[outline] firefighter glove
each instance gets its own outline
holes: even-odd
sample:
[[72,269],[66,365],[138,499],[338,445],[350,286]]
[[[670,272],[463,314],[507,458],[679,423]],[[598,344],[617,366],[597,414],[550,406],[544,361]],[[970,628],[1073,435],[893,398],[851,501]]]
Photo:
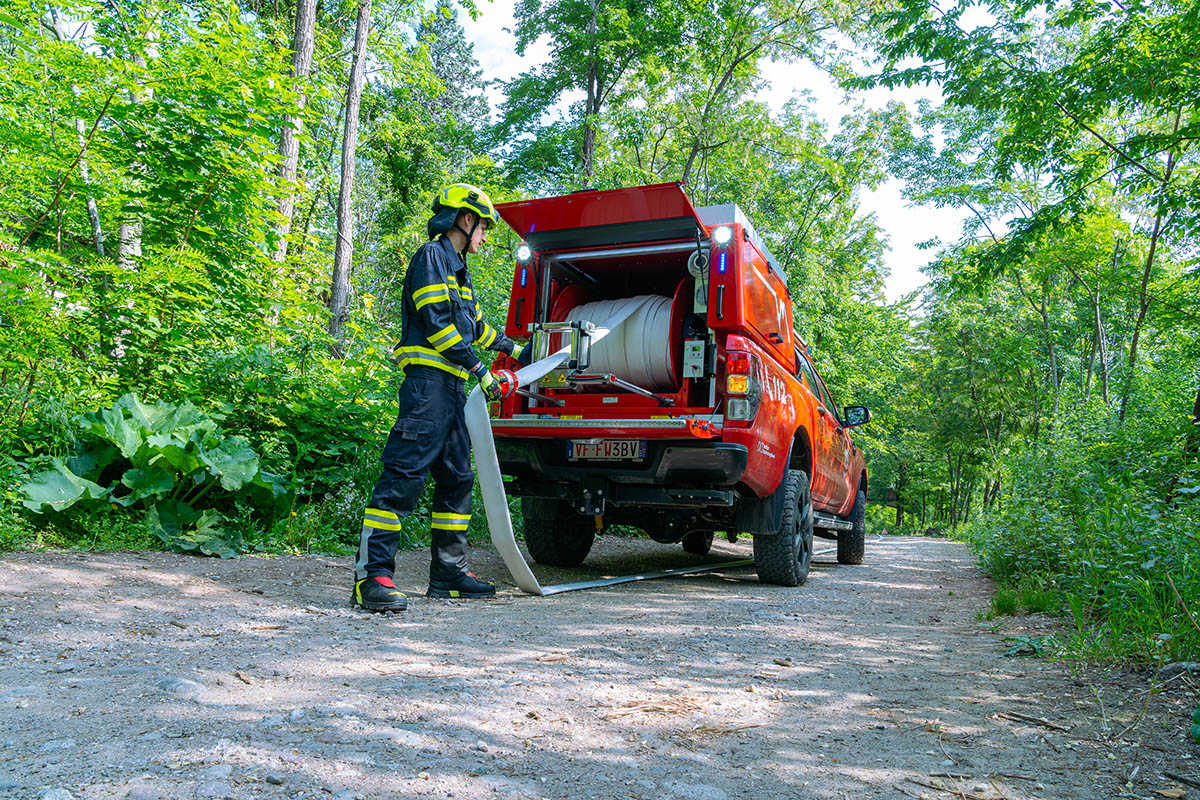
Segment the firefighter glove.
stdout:
[[494,372],[485,372],[480,375],[479,380],[481,389],[489,401],[496,401],[501,400],[513,394],[517,387],[517,380],[515,374],[509,370],[501,369]]
[[519,343],[513,342],[513,348],[509,355],[512,359],[519,360],[521,355],[525,349],[525,345]]

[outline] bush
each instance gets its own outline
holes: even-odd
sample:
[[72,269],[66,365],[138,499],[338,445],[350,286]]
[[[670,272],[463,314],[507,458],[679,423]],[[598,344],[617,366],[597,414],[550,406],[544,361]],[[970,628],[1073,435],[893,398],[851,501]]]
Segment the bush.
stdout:
[[74,421],[81,435],[70,458],[50,458],[50,468],[36,474],[20,488],[25,506],[38,513],[63,512],[71,508],[91,514],[103,508],[142,508],[148,529],[170,547],[226,557],[243,550],[242,527],[229,523],[238,499],[251,498],[270,516],[290,509],[292,497],[281,478],[261,470],[258,457],[243,439],[220,433],[215,422],[187,402],[177,405],[161,402],[146,405],[131,394],[123,396],[111,407],[77,417]]
[[1195,660],[1200,654],[1200,631],[1191,616],[1200,617],[1200,468],[1187,460],[1182,445],[1182,431],[1128,423],[1124,428],[1094,418],[1066,419],[1055,433],[1008,463],[1012,491],[1003,508],[972,523],[965,532],[985,568],[1000,586],[994,606],[998,613],[1013,613],[1005,609],[1055,612],[1070,608],[1076,631],[1065,647],[1079,658],[1147,663],[1165,660]]

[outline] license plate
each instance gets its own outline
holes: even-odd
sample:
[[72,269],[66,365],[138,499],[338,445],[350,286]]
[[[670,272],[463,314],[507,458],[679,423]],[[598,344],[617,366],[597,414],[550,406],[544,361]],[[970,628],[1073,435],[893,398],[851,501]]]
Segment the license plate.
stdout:
[[567,457],[569,461],[587,460],[592,461],[616,461],[641,462],[645,460],[647,452],[647,444],[645,440],[602,440],[598,441],[584,440],[569,440],[567,444]]

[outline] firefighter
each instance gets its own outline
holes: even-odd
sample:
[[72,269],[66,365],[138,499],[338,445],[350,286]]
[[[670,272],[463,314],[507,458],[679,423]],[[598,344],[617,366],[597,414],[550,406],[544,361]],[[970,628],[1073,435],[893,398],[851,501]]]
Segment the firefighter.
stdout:
[[466,379],[474,375],[489,401],[508,397],[516,388],[516,376],[508,370],[491,371],[473,354],[472,344],[518,358],[522,348],[484,321],[466,265],[466,255],[478,252],[498,216],[485,192],[464,183],[445,187],[435,198],[427,230],[430,241],[418,249],[410,261],[404,281],[402,313],[402,338],[394,353],[406,376],[399,393],[399,412],[382,454],[383,470],[364,515],[355,570],[354,605],[373,612],[404,611],[408,600],[392,581],[400,530],[422,495],[428,473],[435,480],[431,532],[431,560],[427,596],[439,598],[489,598],[495,595],[495,585],[477,578],[466,566],[466,546],[474,477],[470,467],[470,445],[464,417]]

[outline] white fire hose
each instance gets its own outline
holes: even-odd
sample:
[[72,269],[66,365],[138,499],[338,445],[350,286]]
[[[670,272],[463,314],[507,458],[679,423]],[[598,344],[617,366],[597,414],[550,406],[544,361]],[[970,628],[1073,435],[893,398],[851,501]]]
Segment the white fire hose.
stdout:
[[[633,298],[593,302],[576,307],[567,312],[567,322],[605,320],[601,325],[610,329],[610,335],[602,342],[592,335],[588,369],[590,373],[611,373],[642,388],[657,392],[675,390],[677,382],[670,351],[672,298],[661,296],[640,296]],[[631,311],[626,307],[633,301],[637,301]],[[608,324],[618,318],[625,320],[620,323]]]
[[[666,297],[644,295],[624,299],[586,304],[570,311],[569,320],[584,320],[606,312],[607,316],[590,335],[592,367],[624,376],[639,377],[661,390],[670,379],[669,333],[671,300]],[[465,418],[474,451],[477,473],[492,541],[519,588],[528,593],[540,596],[589,587],[669,575],[706,571],[752,563],[747,561],[731,562],[618,578],[542,587],[526,562],[516,543],[486,404],[481,390],[477,385],[471,392],[466,403]],[[517,371],[518,387],[533,384],[566,361],[570,354],[568,346]],[[612,348],[596,347],[600,341],[613,334]],[[627,320],[632,324],[622,330]]]

